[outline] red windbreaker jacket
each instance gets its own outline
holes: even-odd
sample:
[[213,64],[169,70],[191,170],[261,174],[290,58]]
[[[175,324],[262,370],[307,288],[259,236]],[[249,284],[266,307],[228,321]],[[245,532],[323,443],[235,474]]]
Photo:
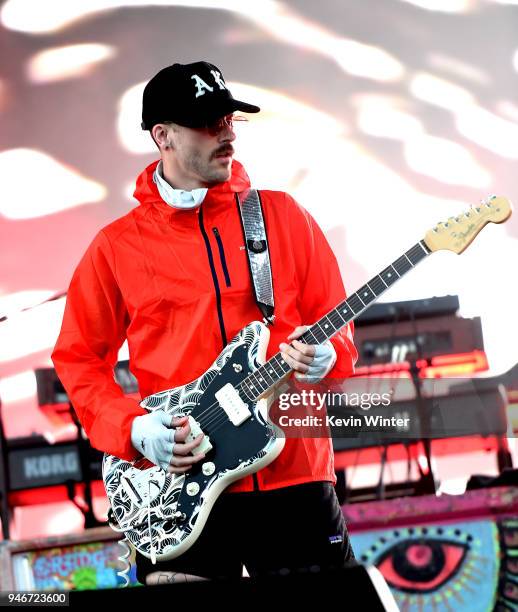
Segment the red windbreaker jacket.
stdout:
[[[173,208],[163,201],[152,178],[157,162],[148,166],[138,178],[134,195],[141,204],[99,232],[74,271],[68,293],[61,330],[51,358],[93,447],[131,462],[139,455],[130,442],[133,418],[146,413],[135,399],[125,397],[114,379],[113,369],[121,345],[127,336],[131,369],[138,382],[141,397],[190,382],[207,370],[224,346],[248,322],[263,318],[254,298],[240,218],[235,195],[249,188],[250,183],[243,166],[234,160],[231,179],[210,189],[200,207],[190,210]],[[270,328],[269,359],[296,326],[313,323],[346,297],[337,262],[323,234],[309,213],[284,192],[260,191],[269,244],[275,300],[275,324]],[[231,485],[229,491],[272,489],[315,480],[336,481],[330,438],[288,438],[281,454],[270,466]],[[352,374],[357,355],[348,327],[332,338],[338,359],[329,376],[345,378]]]

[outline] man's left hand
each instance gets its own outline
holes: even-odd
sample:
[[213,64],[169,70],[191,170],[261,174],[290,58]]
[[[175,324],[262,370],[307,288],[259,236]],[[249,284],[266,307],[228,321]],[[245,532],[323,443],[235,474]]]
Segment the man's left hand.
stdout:
[[300,380],[315,383],[319,381],[327,375],[334,365],[336,361],[336,353],[333,345],[329,340],[320,345],[310,344],[306,344],[297,340],[301,335],[309,329],[309,326],[299,326],[288,336],[288,340],[292,340],[291,344],[281,343],[279,346],[283,359],[296,372],[295,377]]

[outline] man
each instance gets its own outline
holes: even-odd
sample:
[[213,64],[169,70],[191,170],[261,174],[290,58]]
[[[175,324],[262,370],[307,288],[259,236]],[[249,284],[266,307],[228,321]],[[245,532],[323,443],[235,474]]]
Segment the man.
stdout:
[[[70,285],[61,332],[51,359],[93,446],[129,462],[142,455],[169,472],[182,474],[204,457],[197,449],[203,435],[186,444],[189,427],[186,418],[164,418],[164,413],[147,413],[135,400],[124,397],[112,374],[118,351],[127,336],[131,369],[138,381],[142,397],[189,382],[205,372],[222,349],[246,323],[262,317],[254,298],[239,210],[239,196],[251,187],[245,170],[233,157],[235,111],[258,113],[259,107],[233,99],[218,68],[206,62],[169,66],[154,76],[143,91],[143,124],[160,150],[161,160],[148,166],[137,179],[135,195],[140,205],[99,232],[76,269]],[[355,563],[333,486],[335,479],[330,439],[288,439],[280,456],[266,468],[231,485],[217,501],[199,539],[179,558],[155,565],[137,553],[137,574],[140,581],[149,584],[166,581],[241,575],[243,562],[251,575],[313,570]],[[320,347],[295,340],[313,323],[346,297],[335,258],[318,225],[288,194],[261,190],[260,195],[267,233],[275,299],[275,323],[271,328],[267,359],[280,350],[284,359],[298,375],[316,381],[327,375],[344,378],[351,375],[357,355],[348,328]]]

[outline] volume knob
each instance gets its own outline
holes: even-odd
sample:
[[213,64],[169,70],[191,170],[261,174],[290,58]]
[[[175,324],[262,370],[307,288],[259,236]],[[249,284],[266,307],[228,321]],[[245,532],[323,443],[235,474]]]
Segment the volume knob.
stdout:
[[189,483],[187,486],[186,491],[189,496],[194,496],[198,494],[200,489],[200,487],[198,483],[194,482],[193,483]]
[[202,471],[204,475],[208,476],[212,475],[215,471],[215,464],[212,462],[207,462],[202,464]]

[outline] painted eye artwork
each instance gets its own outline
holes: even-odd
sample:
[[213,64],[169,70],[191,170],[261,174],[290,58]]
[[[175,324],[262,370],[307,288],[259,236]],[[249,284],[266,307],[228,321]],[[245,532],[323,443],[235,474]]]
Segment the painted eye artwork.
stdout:
[[359,562],[376,565],[390,587],[402,612],[417,610],[424,612],[467,610],[471,612],[518,609],[518,590],[516,581],[518,566],[515,555],[518,551],[518,521],[504,521],[498,524],[490,520],[483,520],[397,528],[350,535]]
[[392,546],[378,562],[378,566],[387,580],[396,588],[413,592],[431,592],[439,588],[449,581],[457,572],[464,560],[467,550],[467,544],[453,544],[448,541],[425,539],[409,539]]

